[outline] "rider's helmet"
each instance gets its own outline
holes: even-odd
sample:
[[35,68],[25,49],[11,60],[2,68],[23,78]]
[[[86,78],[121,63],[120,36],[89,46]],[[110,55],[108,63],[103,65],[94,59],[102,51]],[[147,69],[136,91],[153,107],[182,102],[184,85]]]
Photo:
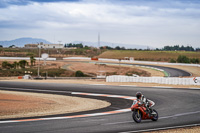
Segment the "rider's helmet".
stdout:
[[136,95],[137,99],[140,99],[142,95],[142,93],[141,92],[137,92]]

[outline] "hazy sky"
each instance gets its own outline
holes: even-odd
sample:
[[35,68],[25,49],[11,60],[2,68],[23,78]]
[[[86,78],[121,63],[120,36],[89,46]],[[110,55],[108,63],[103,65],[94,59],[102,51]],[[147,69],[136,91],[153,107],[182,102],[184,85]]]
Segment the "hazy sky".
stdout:
[[0,0],[0,41],[11,40],[22,37],[42,38],[54,43],[58,43],[58,41],[62,41],[62,43],[66,43],[74,41],[85,41],[98,42],[98,31],[101,35],[101,41],[116,43],[132,44],[147,45],[155,47],[161,47],[165,45],[190,45],[194,47],[200,47],[200,0]]

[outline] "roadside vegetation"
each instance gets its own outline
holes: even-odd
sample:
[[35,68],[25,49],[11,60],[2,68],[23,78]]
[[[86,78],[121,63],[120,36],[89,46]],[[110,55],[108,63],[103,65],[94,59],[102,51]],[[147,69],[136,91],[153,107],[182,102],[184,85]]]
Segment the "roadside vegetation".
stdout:
[[[172,61],[176,62],[178,57],[181,55],[186,56],[186,57],[191,59],[191,63],[193,63],[192,61],[195,59],[199,60],[200,58],[200,52],[186,51],[158,51],[154,50],[152,51],[148,50],[144,51],[146,50],[139,51],[141,50],[108,50],[97,56],[100,58],[109,58],[120,59],[124,59],[126,57],[134,57],[135,60],[144,61],[157,61],[168,62],[172,62]],[[197,62],[194,63],[198,63],[198,60]]]
[[171,58],[170,63],[188,63],[199,64],[200,62],[199,58],[188,58],[187,56],[183,55],[179,55],[177,59],[176,60],[172,59]]
[[[23,60],[17,61],[4,61],[0,62],[0,77],[20,76],[24,76],[25,74],[29,74],[34,77],[38,76],[38,64],[36,64],[36,60],[35,59],[32,55],[30,58],[30,61]],[[45,77],[45,76],[52,77],[84,77],[88,76],[87,77],[89,76],[85,74],[81,71],[78,71],[76,72],[64,69],[62,69],[54,64],[51,65],[53,66],[43,66],[41,63],[40,65],[40,76]]]
[[[50,58],[51,57],[56,58],[60,58],[74,56],[94,57],[105,58],[123,59],[126,57],[134,57],[135,60],[146,61],[152,61],[173,62],[180,62],[178,58],[180,55],[189,58],[189,61],[185,61],[188,63],[198,63],[198,60],[200,60],[200,48],[198,48],[194,49],[193,47],[189,46],[181,46],[177,45],[173,46],[165,46],[162,48],[157,48],[153,50],[149,48],[145,49],[127,49],[124,47],[116,46],[115,48],[108,46],[101,46],[100,49],[94,47],[84,46],[82,43],[76,44],[69,43],[64,45],[64,48],[60,49],[40,49],[42,54],[43,53],[48,53]],[[0,56],[7,57],[5,56],[14,57],[28,57],[32,56],[37,57],[39,56],[39,49],[37,48],[4,48],[0,47]]]
[[[99,49],[94,47],[85,46],[82,44],[73,44],[69,43],[64,45],[64,48],[60,49],[40,49],[41,53],[48,53],[50,57],[61,59],[65,57],[76,56],[90,57],[99,58],[110,58],[122,60],[120,59],[125,59],[125,57],[132,57],[136,60],[145,61],[150,61],[178,63],[189,63],[200,64],[200,48],[195,49],[190,46],[185,46],[187,47],[177,45],[173,46],[166,46],[161,49],[156,48],[155,50],[151,50],[148,48],[144,50],[140,49],[127,49],[124,47],[120,47],[118,46],[114,48],[107,46],[103,46]],[[37,72],[38,66],[36,61],[34,57],[39,57],[39,48],[6,48],[0,47],[0,56],[5,57],[7,56],[12,57],[30,57],[30,61],[23,60],[19,61],[6,61],[0,62],[0,76],[15,76],[24,75],[26,71],[31,71],[33,76],[37,76]],[[82,77],[95,75],[97,73],[92,73],[85,71],[76,71],[80,69],[78,69],[71,71],[67,69],[61,69],[62,66],[56,67],[47,67],[41,66],[41,76],[47,75],[53,77]],[[136,70],[126,70],[122,75],[130,75],[134,74],[142,76],[149,76],[149,74],[143,71],[139,71],[135,69]],[[110,75],[121,74],[120,71],[116,71],[112,72],[107,72],[106,75]]]
[[[92,57],[97,56],[106,50],[100,50],[96,48],[92,47],[84,46],[78,47],[71,47],[75,45],[71,44],[73,45],[67,45],[62,49],[40,49],[41,51],[41,53],[48,53],[49,55],[49,57],[57,58],[61,58],[71,56],[81,56]],[[4,48],[0,47],[0,56],[5,57],[31,57],[29,56],[39,57],[39,49],[37,48],[28,48],[30,49],[24,48]],[[79,46],[81,44],[77,45]]]

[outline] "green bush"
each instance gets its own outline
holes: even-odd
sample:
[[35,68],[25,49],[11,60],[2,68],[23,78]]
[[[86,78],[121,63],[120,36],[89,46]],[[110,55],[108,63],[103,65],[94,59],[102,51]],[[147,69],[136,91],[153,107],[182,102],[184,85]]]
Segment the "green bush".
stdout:
[[180,63],[190,63],[190,60],[187,56],[183,55],[179,55],[177,59],[177,62]]
[[199,64],[199,62],[200,62],[198,58],[194,58],[190,59],[190,62],[195,64]]
[[172,59],[170,59],[170,63],[176,63],[176,60]]
[[14,65],[6,61],[2,62],[2,68],[5,69],[10,69],[14,68]]
[[85,76],[83,72],[81,71],[76,71],[75,76],[78,77],[84,77]]

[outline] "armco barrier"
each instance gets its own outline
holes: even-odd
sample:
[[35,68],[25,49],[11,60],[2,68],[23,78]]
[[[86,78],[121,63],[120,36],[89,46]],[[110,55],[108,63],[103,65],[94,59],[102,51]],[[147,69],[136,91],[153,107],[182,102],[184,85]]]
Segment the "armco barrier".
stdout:
[[126,76],[114,75],[112,76],[107,76],[106,78],[106,82],[133,82],[150,83],[166,84],[179,85],[200,85],[200,77],[190,78],[183,78],[167,77],[138,77]]

